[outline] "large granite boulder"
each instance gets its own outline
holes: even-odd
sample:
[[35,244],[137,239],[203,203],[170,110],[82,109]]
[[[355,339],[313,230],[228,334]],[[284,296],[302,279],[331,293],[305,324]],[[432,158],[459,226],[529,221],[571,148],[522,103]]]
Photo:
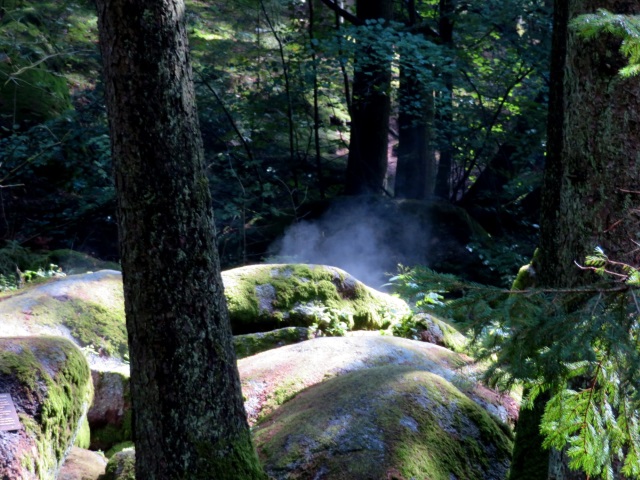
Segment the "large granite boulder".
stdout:
[[509,468],[512,442],[509,432],[450,382],[430,372],[406,366],[389,365],[351,372],[328,380],[305,390],[279,408],[254,429],[254,440],[267,472],[274,479],[371,479],[490,480],[506,479]]
[[[240,338],[235,342],[242,356],[307,339],[314,334],[307,327],[324,334],[342,334],[350,330],[387,328],[411,312],[404,301],[370,288],[343,271],[333,267],[314,265],[277,265],[261,264],[222,272],[233,331],[235,335],[267,332],[286,328],[274,334]],[[73,341],[85,351],[92,370],[128,372],[128,351],[121,272],[113,270],[103,270],[96,272],[67,276],[29,287],[5,297],[0,304],[0,336],[29,336],[48,335],[61,336]]]
[[[246,408],[252,428],[255,443],[268,474],[275,479],[370,479],[497,480],[506,479],[512,443],[511,425],[518,413],[514,400],[490,390],[476,380],[480,371],[470,358],[432,344],[366,332],[345,337],[322,337],[254,355],[238,362]],[[110,459],[106,479],[131,478],[132,452],[126,451]]]
[[411,313],[408,305],[400,299],[370,288],[343,270],[331,266],[299,264],[260,264],[224,271],[222,275],[234,334],[260,332],[288,326],[315,326],[331,334],[352,330],[372,330],[385,329]]
[[29,480],[34,479],[47,480],[56,478],[66,455],[82,432],[86,432],[86,412],[91,402],[93,389],[88,364],[81,351],[71,342],[62,338],[50,337],[17,337],[13,338],[0,338],[0,393],[9,394],[19,419],[18,429],[0,430],[0,478]]
[[355,332],[347,337],[323,337],[267,351],[238,361],[246,412],[251,425],[256,424],[302,391],[327,380],[347,373],[384,366],[402,366],[432,373],[457,386],[458,390],[487,411],[501,423],[513,425],[518,417],[518,406],[509,395],[499,395],[482,384],[478,379],[482,372],[481,368],[469,357],[432,344],[369,332]]
[[72,341],[82,348],[93,370],[123,371],[128,373],[128,364],[124,361],[128,356],[128,350],[121,274],[117,271],[105,270],[97,272],[58,278],[45,283],[22,289],[5,298],[0,304],[0,323],[3,327],[0,331],[0,336],[35,336],[50,335],[63,337]]
[[387,336],[361,334],[342,338],[320,338],[263,353],[238,361],[248,417],[253,425],[254,440],[268,473],[275,479],[303,478],[334,479],[390,479],[428,478],[436,480],[467,479],[505,479],[508,471],[512,441],[510,425],[518,414],[515,402],[507,396],[498,395],[478,382],[479,367],[469,358],[432,344]]

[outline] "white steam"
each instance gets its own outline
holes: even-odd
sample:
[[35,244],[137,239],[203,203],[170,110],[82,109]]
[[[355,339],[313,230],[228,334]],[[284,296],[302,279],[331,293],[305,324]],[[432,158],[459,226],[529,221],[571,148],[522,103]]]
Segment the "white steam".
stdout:
[[397,263],[415,263],[410,259],[416,251],[423,251],[418,246],[423,235],[418,235],[418,227],[412,222],[403,222],[398,210],[388,204],[379,203],[369,204],[350,200],[339,203],[317,220],[299,222],[289,227],[282,238],[272,245],[269,252],[274,256],[270,259],[275,262],[323,264],[341,268],[366,284],[378,289],[388,281],[388,275],[397,273]]

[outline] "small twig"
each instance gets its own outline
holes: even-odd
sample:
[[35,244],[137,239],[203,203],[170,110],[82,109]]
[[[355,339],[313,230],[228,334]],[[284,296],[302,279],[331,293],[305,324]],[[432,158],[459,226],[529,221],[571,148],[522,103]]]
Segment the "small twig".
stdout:
[[604,230],[605,234],[607,232],[609,232],[616,228],[622,221],[622,219],[620,219],[612,224],[611,226]]
[[[622,274],[605,269],[605,268],[601,269],[596,267],[582,266],[577,263],[578,262],[573,262],[582,270],[587,270],[596,272],[601,271],[602,271],[608,274],[619,277],[625,280],[629,278],[629,276],[625,274]],[[617,262],[610,262],[613,264],[617,264],[624,265]]]

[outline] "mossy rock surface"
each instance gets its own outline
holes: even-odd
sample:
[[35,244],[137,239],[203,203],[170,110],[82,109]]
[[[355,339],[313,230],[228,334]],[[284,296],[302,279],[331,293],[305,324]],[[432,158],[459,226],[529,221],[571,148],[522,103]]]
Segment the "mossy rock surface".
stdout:
[[348,330],[374,330],[387,328],[409,313],[408,305],[404,301],[370,288],[341,269],[322,265],[292,264],[261,264],[229,270],[222,273],[233,332],[237,334],[260,332],[288,326],[309,326],[317,324],[323,329],[323,324],[333,320],[343,322]]
[[394,335],[435,344],[439,345],[457,352],[465,352],[469,345],[469,339],[448,322],[436,316],[425,313],[418,313],[402,320],[402,322],[394,327],[393,331]]
[[92,398],[93,389],[88,364],[82,352],[70,341],[57,337],[18,337],[14,338],[0,338],[0,392],[9,393],[15,405],[22,428],[16,431],[0,431],[0,478],[54,480],[57,475],[65,456],[74,443],[81,428],[86,420],[85,415]]
[[442,480],[461,479],[470,480],[505,479],[508,471],[512,441],[509,434],[502,428],[480,407],[457,389],[452,383],[433,373],[406,366],[390,365],[352,372],[306,389],[261,422],[254,430],[255,442],[268,474],[277,479],[309,479],[320,478],[324,480],[377,479],[419,479]]
[[[506,479],[512,439],[510,428],[491,414],[508,408],[505,399],[477,382],[478,369],[469,358],[432,344],[367,332],[357,332],[345,337],[322,337],[264,352],[243,359],[238,362],[246,408],[253,428],[254,440],[268,473],[275,479],[420,479],[449,480],[453,479]],[[125,450],[111,457],[104,480],[133,478],[134,453],[130,450]]]
[[302,327],[286,327],[268,332],[260,332],[251,334],[239,335],[234,336],[233,340],[235,352],[238,359],[244,358],[259,353],[276,348],[305,341],[315,337],[313,329]]
[[133,448],[127,448],[112,456],[107,465],[105,474],[99,477],[99,480],[135,480],[135,452]]
[[[308,327],[316,324],[321,331],[334,321],[345,322],[344,330],[386,328],[410,311],[404,301],[369,288],[345,272],[333,267],[306,265],[257,265],[222,272],[233,330],[237,334],[258,333],[279,330],[268,334],[239,338],[236,342],[241,356],[254,354],[265,349],[296,342],[311,337]],[[45,283],[29,286],[5,297],[0,304],[0,321],[3,325],[0,336],[25,335],[56,335],[71,339],[84,349],[93,370],[128,372],[128,348],[121,273],[114,270],[103,270],[95,272],[52,279]],[[51,259],[87,260],[67,251],[52,252]]]
[[121,273],[116,271],[104,270],[98,272],[53,279],[49,282],[28,287],[13,294],[0,302],[0,322],[3,326],[0,336],[21,335],[54,335],[68,338],[84,349],[93,370],[115,370],[128,371],[128,366],[121,360],[128,356],[128,350]]
[[461,392],[490,412],[499,421],[510,424],[517,418],[517,406],[511,397],[501,396],[476,381],[481,371],[470,358],[432,344],[401,338],[376,334],[372,332],[356,332],[348,337],[323,337],[264,352],[238,361],[245,406],[250,424],[255,424],[307,388],[322,383],[328,379],[348,373],[387,365],[408,366],[418,370],[431,372],[456,385]]

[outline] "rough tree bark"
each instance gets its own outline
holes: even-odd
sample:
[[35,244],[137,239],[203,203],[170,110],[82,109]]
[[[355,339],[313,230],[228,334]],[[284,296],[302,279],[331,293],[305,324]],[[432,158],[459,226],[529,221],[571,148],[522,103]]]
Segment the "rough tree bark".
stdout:
[[[616,74],[626,61],[618,52],[621,41],[606,35],[591,41],[580,39],[568,27],[568,21],[583,13],[594,13],[599,7],[620,14],[640,14],[640,4],[635,0],[556,0],[555,5],[547,153],[543,190],[540,247],[536,258],[538,286],[569,288],[589,282],[593,277],[577,267],[596,246],[601,246],[612,259],[638,265],[640,256],[635,242],[640,223],[634,208],[640,198],[640,88],[637,79],[624,79]],[[541,450],[538,439],[533,441],[523,432],[538,430],[540,415],[530,415],[519,421],[511,477],[515,480],[543,479],[564,480],[586,478],[580,473],[569,471],[566,457],[558,452],[551,453]],[[540,413],[542,399],[536,406]]]
[[134,415],[137,479],[265,479],[252,445],[244,410],[217,255],[210,194],[203,166],[203,153],[188,54],[184,3],[180,0],[97,0],[99,29],[117,194],[127,324],[131,362],[131,392]]
[[[356,58],[357,67],[353,78],[352,95],[350,140],[345,189],[346,194],[378,194],[382,192],[387,169],[388,129],[390,110],[390,98],[389,94],[391,75],[389,65],[381,64],[365,54],[362,58]],[[391,19],[393,3],[389,0],[357,0],[356,7],[358,21],[363,22],[369,19]],[[365,45],[364,50],[373,48]]]

